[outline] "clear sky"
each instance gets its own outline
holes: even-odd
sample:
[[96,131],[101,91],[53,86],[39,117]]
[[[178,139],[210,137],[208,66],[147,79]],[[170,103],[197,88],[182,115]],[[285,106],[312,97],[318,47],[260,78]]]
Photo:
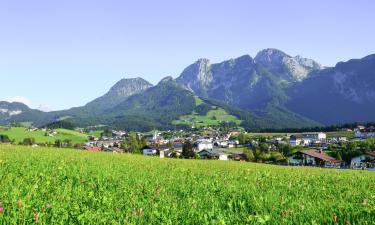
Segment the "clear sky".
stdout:
[[119,79],[140,76],[155,84],[164,76],[177,77],[185,67],[200,58],[208,58],[215,62],[247,54],[254,56],[260,50],[266,48],[277,48],[293,56],[299,54],[305,57],[312,58],[327,66],[331,66],[340,61],[345,61],[351,58],[360,58],[375,52],[375,0],[316,0],[312,1],[288,0],[185,0],[135,0],[131,1],[123,0],[68,0],[58,1],[44,0],[0,0],[0,99],[26,101],[34,108],[41,104],[54,110],[83,105],[89,101],[103,94]]

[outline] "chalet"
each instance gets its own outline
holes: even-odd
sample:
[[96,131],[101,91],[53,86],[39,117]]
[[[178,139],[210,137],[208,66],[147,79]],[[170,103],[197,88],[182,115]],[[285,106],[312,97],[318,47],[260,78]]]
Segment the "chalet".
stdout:
[[328,155],[322,151],[313,149],[309,149],[311,150],[300,151],[292,155],[292,156],[288,158],[288,162],[293,165],[317,166],[319,166],[329,168],[340,168],[343,163],[343,161],[342,160],[338,160]]
[[375,170],[375,151],[371,151],[373,152],[367,152],[359,156],[353,157],[351,160],[351,168],[356,169],[364,169]]

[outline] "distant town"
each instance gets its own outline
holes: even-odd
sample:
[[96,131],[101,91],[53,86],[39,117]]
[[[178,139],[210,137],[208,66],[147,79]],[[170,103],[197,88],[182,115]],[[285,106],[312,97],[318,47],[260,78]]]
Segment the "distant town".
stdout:
[[[131,153],[163,158],[182,158],[208,160],[226,160],[243,161],[292,166],[310,166],[343,169],[358,169],[375,170],[375,127],[358,125],[354,129],[342,128],[338,131],[332,132],[271,133],[249,133],[240,128],[229,128],[209,127],[198,129],[171,131],[154,131],[146,133],[140,133],[106,129],[102,130],[95,130],[101,127],[92,127],[88,129],[77,128],[69,133],[83,135],[81,140],[57,139],[53,142],[46,142],[42,143],[34,138],[25,137],[34,134],[41,133],[46,137],[56,137],[68,131],[63,129],[38,128],[32,127],[27,128],[1,127],[0,132],[0,142],[31,146],[32,148],[43,147],[74,148],[87,151],[121,153]],[[6,131],[15,129],[24,130],[25,138],[17,143],[11,136],[5,135]]]

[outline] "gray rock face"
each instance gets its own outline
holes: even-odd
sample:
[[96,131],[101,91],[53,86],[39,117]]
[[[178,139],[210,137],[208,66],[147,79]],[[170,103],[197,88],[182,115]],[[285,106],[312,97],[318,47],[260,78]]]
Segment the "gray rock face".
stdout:
[[25,105],[21,103],[15,102],[11,103],[4,101],[0,101],[0,117],[4,118],[8,118],[17,115],[24,113],[22,112],[30,111],[30,109]]
[[297,81],[301,81],[305,79],[311,72],[323,69],[323,67],[318,63],[311,59],[304,58],[298,55],[294,57],[292,57],[279,50],[275,49],[266,49],[259,52],[255,58],[256,62],[266,67],[271,71],[275,73],[280,74],[283,79],[289,82]]
[[306,78],[310,72],[321,69],[319,64],[312,60],[300,57],[301,56],[292,57],[279,50],[273,49],[267,49],[258,53],[255,59],[251,58],[248,54],[235,59],[231,59],[217,64],[213,64],[207,59],[201,59],[186,68],[176,80],[179,83],[183,85],[189,90],[200,96],[214,99],[246,109],[255,109],[264,107],[271,101],[283,102],[285,98],[281,90],[284,85],[300,81]]
[[213,81],[213,76],[211,70],[211,65],[210,60],[206,59],[200,59],[191,65],[186,68],[176,80],[179,83],[183,84],[187,89],[192,91],[196,93],[201,96],[207,97],[207,91],[210,86],[212,81]]

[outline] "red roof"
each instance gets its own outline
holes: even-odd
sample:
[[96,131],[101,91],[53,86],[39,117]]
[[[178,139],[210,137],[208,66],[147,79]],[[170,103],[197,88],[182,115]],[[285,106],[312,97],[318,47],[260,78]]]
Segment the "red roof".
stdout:
[[374,151],[369,152],[365,152],[367,153],[365,154],[375,157],[375,149]]
[[309,150],[301,151],[301,153],[308,155],[312,157],[320,159],[324,161],[329,162],[335,163],[342,162],[341,160],[338,160],[333,157],[332,157],[321,151],[313,149]]
[[91,151],[99,151],[102,149],[98,147],[84,146],[86,147],[83,147],[84,150]]

